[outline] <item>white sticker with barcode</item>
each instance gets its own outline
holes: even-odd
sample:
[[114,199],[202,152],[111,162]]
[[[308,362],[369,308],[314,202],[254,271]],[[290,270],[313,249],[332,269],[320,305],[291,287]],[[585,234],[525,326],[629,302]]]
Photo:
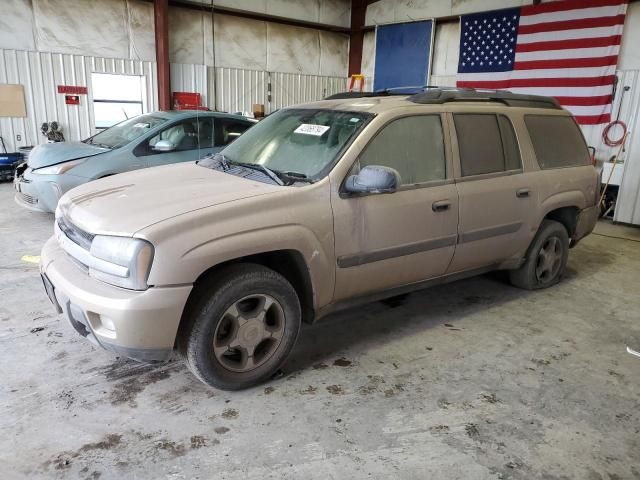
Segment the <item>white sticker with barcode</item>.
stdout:
[[310,124],[301,124],[293,133],[299,133],[308,135],[321,136],[330,128],[329,126]]

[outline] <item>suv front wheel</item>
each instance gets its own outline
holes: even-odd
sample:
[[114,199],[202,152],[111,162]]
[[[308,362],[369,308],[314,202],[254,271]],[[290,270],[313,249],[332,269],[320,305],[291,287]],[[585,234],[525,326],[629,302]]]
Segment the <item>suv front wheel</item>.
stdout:
[[211,386],[226,390],[235,390],[250,387],[271,377],[283,363],[293,347],[299,333],[301,321],[301,310],[299,300],[293,287],[281,274],[262,266],[253,264],[239,264],[228,267],[219,273],[213,281],[200,287],[193,302],[188,308],[178,339],[178,348],[188,367],[200,380]]
[[510,281],[515,286],[529,290],[545,288],[557,283],[563,274],[568,260],[569,238],[566,228],[557,221],[545,219],[540,227],[529,248],[525,262],[520,268],[510,271]]

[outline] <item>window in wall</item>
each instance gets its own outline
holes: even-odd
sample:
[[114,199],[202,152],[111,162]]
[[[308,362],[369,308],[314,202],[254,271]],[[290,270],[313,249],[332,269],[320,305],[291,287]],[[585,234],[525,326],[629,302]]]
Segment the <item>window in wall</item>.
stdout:
[[115,124],[143,113],[144,76],[92,73],[92,87],[95,127],[99,129],[107,128]]
[[591,164],[590,156],[582,132],[572,117],[566,116],[536,115],[525,115],[525,121],[539,165],[543,169],[587,165]]
[[369,144],[359,158],[360,168],[371,165],[376,165],[390,167],[398,171],[403,185],[413,184],[446,179],[446,166],[441,120],[439,115],[423,115],[401,118],[393,121],[385,127]]
[[470,176],[516,170],[521,168],[520,152],[511,123],[507,118],[501,115],[485,114],[454,114],[454,120],[459,148],[462,176]]

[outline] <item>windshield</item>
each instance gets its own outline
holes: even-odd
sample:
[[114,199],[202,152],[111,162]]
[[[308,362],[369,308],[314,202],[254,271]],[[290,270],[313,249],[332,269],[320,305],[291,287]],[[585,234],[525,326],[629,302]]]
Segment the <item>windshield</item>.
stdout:
[[301,178],[315,179],[329,166],[330,167],[338,154],[361,129],[371,115],[367,113],[304,109],[285,109],[272,114],[254,126],[223,150],[223,155],[232,162],[259,165],[276,173],[293,174]]
[[106,148],[114,149],[127,144],[158,126],[168,121],[168,119],[152,115],[141,115],[124,121],[113,126],[83,141],[84,143],[91,144]]

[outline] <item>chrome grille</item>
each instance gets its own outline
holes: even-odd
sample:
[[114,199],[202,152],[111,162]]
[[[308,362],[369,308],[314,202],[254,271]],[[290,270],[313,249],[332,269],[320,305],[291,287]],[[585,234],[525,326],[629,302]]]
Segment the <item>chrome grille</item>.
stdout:
[[84,231],[76,226],[67,219],[62,216],[58,218],[58,226],[63,233],[73,242],[78,245],[87,250],[90,250],[91,245],[94,235]]

